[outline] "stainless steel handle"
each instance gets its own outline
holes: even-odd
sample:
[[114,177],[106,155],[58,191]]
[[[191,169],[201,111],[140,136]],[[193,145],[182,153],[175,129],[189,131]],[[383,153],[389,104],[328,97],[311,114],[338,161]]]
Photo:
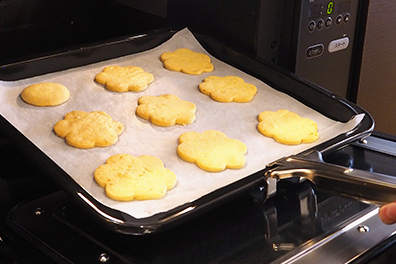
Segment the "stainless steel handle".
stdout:
[[311,181],[319,188],[328,192],[338,195],[346,196],[370,204],[381,205],[396,201],[396,177],[360,170],[357,170],[323,162],[320,152],[315,151],[304,157],[293,156],[282,159],[271,164],[272,169],[268,169],[265,176],[277,179],[282,179],[294,177],[303,177]]

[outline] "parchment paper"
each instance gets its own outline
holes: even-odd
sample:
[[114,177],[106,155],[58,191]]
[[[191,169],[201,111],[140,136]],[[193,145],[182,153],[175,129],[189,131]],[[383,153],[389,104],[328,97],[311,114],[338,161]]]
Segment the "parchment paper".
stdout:
[[[151,50],[86,66],[13,82],[0,82],[0,113],[5,118],[65,171],[94,198],[109,207],[119,210],[136,218],[145,218],[197,199],[210,192],[238,180],[262,169],[269,163],[285,156],[296,154],[311,147],[352,129],[360,121],[355,118],[348,123],[342,123],[331,120],[290,97],[273,89],[264,83],[212,57],[212,62],[215,68],[213,72],[195,76],[166,70],[159,58],[162,53],[180,48],[188,48],[197,52],[207,53],[199,44],[188,29],[184,29],[174,35],[169,41]],[[165,167],[171,170],[177,175],[178,181],[174,189],[170,190],[164,198],[158,200],[119,202],[107,198],[102,187],[97,185],[93,178],[94,169],[106,162],[107,158],[118,153],[128,153],[135,156],[146,154],[156,156],[164,162]],[[189,131],[203,132],[212,129],[218,130],[230,137],[244,142],[248,147],[246,167],[238,170],[227,170],[216,173],[205,172],[194,164],[183,161],[177,155],[178,137],[183,133]],[[125,125],[125,130],[115,145],[103,148],[79,149],[67,145],[64,139],[56,136],[53,131],[54,124],[63,118],[65,114],[73,110],[94,111],[104,111]],[[260,134],[257,129],[257,118],[259,113],[266,110],[276,111],[280,109],[287,109],[317,122],[319,130],[320,138],[316,143],[290,146],[280,144]],[[195,103],[197,107],[196,120],[193,124],[185,126],[161,127],[156,126],[143,119],[136,117],[135,112],[138,98],[143,95],[159,95],[167,93],[175,94],[182,99]],[[94,82],[94,77],[106,66],[112,65],[126,66],[131,65],[138,66],[155,75],[155,81],[143,92],[114,93]],[[209,75],[223,76],[236,75],[257,86],[258,92],[250,103],[220,103],[199,92],[198,85]],[[71,98],[64,104],[54,107],[37,107],[26,104],[20,97],[21,91],[28,85],[45,81],[63,84],[71,91]]]

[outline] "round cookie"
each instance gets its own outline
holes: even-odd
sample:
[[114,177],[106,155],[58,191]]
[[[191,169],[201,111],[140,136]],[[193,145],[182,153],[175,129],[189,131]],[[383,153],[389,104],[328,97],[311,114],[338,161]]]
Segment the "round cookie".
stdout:
[[46,107],[47,106],[56,106],[61,104],[65,102],[69,99],[70,95],[70,91],[64,86],[60,84],[56,83],[45,82],[43,83],[39,83],[31,85],[27,87],[23,90],[21,94],[21,98],[27,103],[36,106]]

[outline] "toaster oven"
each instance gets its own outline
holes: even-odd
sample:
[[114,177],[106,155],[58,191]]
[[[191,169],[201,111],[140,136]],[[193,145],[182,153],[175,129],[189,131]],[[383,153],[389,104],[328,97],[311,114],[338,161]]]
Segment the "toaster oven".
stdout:
[[[17,110],[18,103],[1,107],[4,157],[11,157],[7,172],[2,178],[4,205],[3,225],[0,235],[5,260],[21,259],[20,250],[26,250],[33,258],[46,262],[170,263],[243,263],[294,263],[314,261],[316,254],[326,254],[335,250],[339,255],[330,261],[342,262],[366,260],[378,255],[393,243],[394,227],[381,225],[376,215],[378,208],[359,201],[380,203],[394,201],[392,169],[382,171],[382,166],[375,165],[375,170],[369,166],[379,156],[382,161],[388,158],[391,164],[393,139],[372,136],[374,121],[368,112],[351,102],[295,74],[258,54],[255,30],[258,2],[228,4],[213,0],[221,9],[212,9],[205,0],[200,7],[191,2],[161,1],[148,5],[125,0],[119,1],[100,1],[95,3],[66,1],[52,9],[51,2],[39,1],[31,10],[32,20],[3,19],[8,23],[2,33],[11,40],[6,45],[0,73],[4,98],[9,98],[18,88],[32,81],[63,76],[70,79],[70,75],[120,60],[139,61],[139,56],[169,43],[203,48],[219,66],[225,64],[225,71],[235,71],[246,74],[305,107],[334,121],[351,126],[321,142],[270,162],[261,161],[261,168],[246,176],[161,212],[145,217],[136,217],[128,211],[105,204],[61,163],[65,157],[55,157],[53,148],[48,148],[35,138],[41,133],[31,134],[30,118]],[[247,24],[240,24],[239,18],[233,20],[234,30],[227,32],[221,25],[234,16],[238,9]],[[20,9],[20,1],[5,1],[0,8],[11,12]],[[30,164],[16,176],[17,182],[13,178],[13,168],[22,163]],[[340,241],[348,241],[353,237],[358,238],[352,243],[357,253],[344,247]],[[203,13],[218,15],[194,20],[195,15]],[[193,43],[180,41],[179,36],[192,36]],[[316,7],[312,1],[308,8],[313,13]],[[262,5],[274,3],[270,1],[262,1]],[[11,149],[17,153],[8,155]],[[301,178],[309,178],[314,184]],[[154,251],[147,250],[155,245]],[[372,158],[366,162],[366,155]],[[339,195],[349,195],[350,199]],[[286,177],[290,180],[279,180]]]

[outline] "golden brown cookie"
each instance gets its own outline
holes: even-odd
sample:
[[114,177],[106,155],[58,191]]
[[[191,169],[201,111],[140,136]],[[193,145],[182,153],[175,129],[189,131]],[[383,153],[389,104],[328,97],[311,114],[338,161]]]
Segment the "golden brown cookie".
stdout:
[[119,201],[145,200],[152,199],[158,199],[164,197],[168,190],[172,189],[176,185],[177,179],[175,174],[170,170],[164,167],[163,162],[159,159],[153,156],[148,155],[144,155],[137,157],[127,154],[117,154],[112,156],[107,160],[106,164],[102,165],[95,170],[94,176],[95,180],[101,187],[105,188],[106,195],[110,198]]
[[104,68],[102,72],[96,75],[95,81],[103,85],[108,89],[115,92],[125,92],[130,91],[137,92],[145,90],[149,86],[147,85],[154,81],[154,76],[150,73],[145,72],[142,68],[134,66],[127,66],[123,67],[119,66],[109,66]]
[[265,136],[274,138],[278,142],[283,144],[294,145],[305,143],[310,143],[316,141],[319,137],[318,129],[317,125],[313,120],[306,118],[301,117],[297,114],[283,109],[275,112],[271,111],[265,111],[259,114],[258,119],[259,123],[258,126],[258,130]]
[[196,106],[192,102],[182,100],[175,95],[169,94],[154,96],[143,96],[139,98],[138,103],[139,104],[136,110],[136,114],[140,117],[145,119],[156,125],[165,127],[172,126],[176,124],[183,125],[191,124],[195,120],[195,116]]
[[214,100],[220,102],[248,102],[252,100],[254,96],[257,92],[257,88],[252,84],[246,83],[242,78],[235,76],[228,76],[222,77],[214,76],[210,76],[205,78],[203,82],[199,85],[199,90],[203,93],[210,96]]
[[183,49],[178,49],[173,52],[166,52],[161,55],[160,58],[163,63],[165,68],[169,70],[186,73],[186,74],[197,75],[201,74],[205,72],[209,72],[213,71],[214,67],[209,56],[205,54],[201,53],[194,52],[185,48],[181,48]]
[[225,170],[226,168],[233,169],[238,169],[244,167],[246,162],[245,155],[247,151],[247,146],[243,143],[235,139],[228,138],[224,133],[214,130],[209,130],[202,133],[194,132],[187,132],[182,134],[179,138],[179,145],[177,149],[177,153],[179,157],[188,162],[194,163],[201,169],[212,172],[217,172]]
[[69,99],[70,95],[70,91],[64,86],[60,84],[56,83],[42,82],[44,83],[39,83],[31,85],[27,87],[23,90],[21,94],[21,98],[27,103],[36,106],[43,106],[41,107],[50,106],[56,106],[61,104],[65,102]]
[[116,143],[119,135],[123,132],[125,126],[121,123],[113,120],[111,116],[104,112],[100,111],[89,112],[81,111],[73,111],[66,114],[63,120],[56,123],[54,127],[54,131],[58,136],[66,139],[67,144],[79,148],[83,148],[83,149],[96,147],[104,147],[112,145]]

